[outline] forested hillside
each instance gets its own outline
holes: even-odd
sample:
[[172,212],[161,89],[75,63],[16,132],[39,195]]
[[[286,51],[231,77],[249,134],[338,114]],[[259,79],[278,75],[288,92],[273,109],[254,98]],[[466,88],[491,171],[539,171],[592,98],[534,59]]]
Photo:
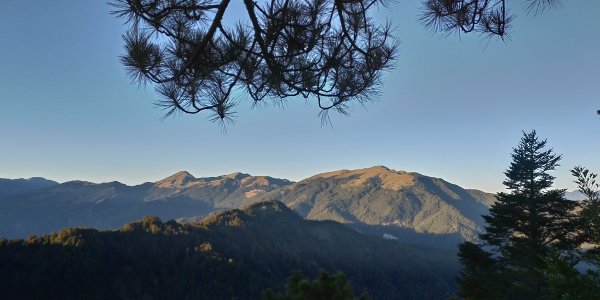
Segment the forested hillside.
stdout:
[[22,240],[3,240],[0,244],[0,293],[4,299],[36,298],[41,299],[213,299],[258,299],[265,288],[280,290],[293,269],[313,277],[321,270],[345,272],[358,293],[365,290],[375,299],[442,299],[456,290],[453,280],[459,268],[454,254],[426,247],[411,246],[398,242],[360,234],[345,226],[331,221],[305,221],[280,202],[262,202],[240,210],[232,210],[211,216],[201,223],[181,224],[171,221],[164,223],[157,218],[149,217],[114,231],[99,231],[92,229],[66,229],[54,234]]

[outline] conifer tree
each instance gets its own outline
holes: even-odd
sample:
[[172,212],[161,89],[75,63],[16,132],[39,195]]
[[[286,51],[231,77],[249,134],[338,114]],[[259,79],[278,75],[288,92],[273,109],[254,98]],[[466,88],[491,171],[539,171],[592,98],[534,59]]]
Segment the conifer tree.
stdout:
[[[581,221],[581,225],[582,240],[591,244],[598,245],[600,244],[600,184],[596,182],[597,174],[591,172],[587,169],[581,166],[577,166],[571,170],[572,175],[576,178],[575,183],[577,183],[579,191],[586,197],[586,201],[582,204],[582,210],[580,214]],[[600,251],[600,247],[596,245],[592,252],[597,255]]]
[[[553,149],[546,149],[547,141],[538,139],[536,132],[524,133],[519,144],[513,151],[510,167],[505,171],[506,179],[503,183],[509,192],[497,194],[497,200],[491,208],[489,215],[483,216],[487,224],[485,233],[480,235],[481,243],[469,245],[463,243],[459,248],[459,256],[464,269],[459,278],[459,294],[466,299],[545,299],[548,292],[548,284],[543,273],[546,258],[552,250],[564,254],[569,254],[577,245],[575,233],[574,211],[575,203],[564,199],[564,190],[551,189],[555,177],[548,173],[558,166],[561,156],[554,153]],[[475,285],[482,289],[476,294],[470,288]]]

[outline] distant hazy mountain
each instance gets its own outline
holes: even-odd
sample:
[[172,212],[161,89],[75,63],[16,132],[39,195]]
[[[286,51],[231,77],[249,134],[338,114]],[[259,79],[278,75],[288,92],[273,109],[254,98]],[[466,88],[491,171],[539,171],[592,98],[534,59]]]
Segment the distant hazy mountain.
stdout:
[[129,186],[116,182],[98,184],[80,181],[73,181],[41,189],[33,190],[25,194],[15,194],[0,198],[0,237],[12,238],[49,233],[67,227],[91,227],[101,229],[119,228],[127,223],[147,215],[157,216],[163,219],[173,219],[205,215],[224,208],[243,206],[247,199],[281,187],[290,183],[290,181],[263,176],[252,176],[240,173],[208,178],[196,178],[186,172],[180,172],[155,183],[147,183],[135,186]]
[[202,222],[193,224],[163,223],[159,219],[147,217],[141,221],[124,226],[122,230],[101,232],[91,229],[65,229],[59,233],[25,241],[0,241],[0,291],[5,299],[142,299],[260,299],[262,291],[267,288],[282,290],[287,277],[296,269],[313,278],[323,269],[331,273],[343,271],[359,294],[365,290],[375,299],[445,299],[455,291],[454,277],[458,274],[459,264],[453,252],[438,250],[423,246],[415,246],[361,234],[341,224],[329,221],[305,221],[280,202],[262,202],[240,210],[232,210],[212,215]]
[[8,179],[0,178],[0,198],[7,196],[16,194],[25,193],[39,189],[50,187],[58,184],[57,182],[43,178],[39,177],[34,177],[27,179]]
[[443,242],[453,248],[456,242],[465,239],[471,240],[482,230],[484,223],[481,215],[487,213],[489,205],[494,201],[493,195],[475,190],[467,190],[438,178],[434,178],[415,173],[391,170],[385,167],[378,166],[370,168],[357,170],[344,170],[319,174],[257,197],[263,199],[272,199],[281,201],[305,218],[313,220],[332,220],[351,225],[361,231],[373,233],[393,239],[410,240],[419,243],[439,245]]
[[569,200],[579,201],[582,200],[586,200],[587,198],[586,196],[579,191],[577,190],[573,190],[575,191],[566,192],[565,194],[565,198]]

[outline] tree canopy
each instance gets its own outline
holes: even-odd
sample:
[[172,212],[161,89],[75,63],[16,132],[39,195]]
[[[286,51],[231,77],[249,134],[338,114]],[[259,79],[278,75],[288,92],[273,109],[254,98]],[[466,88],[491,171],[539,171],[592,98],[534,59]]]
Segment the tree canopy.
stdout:
[[[211,112],[213,121],[231,120],[236,102],[234,95],[236,89],[241,89],[255,104],[282,101],[289,97],[300,96],[317,103],[325,119],[330,109],[345,114],[351,103],[363,103],[373,100],[377,93],[383,71],[390,69],[397,52],[397,42],[391,35],[390,24],[380,24],[374,20],[372,11],[377,7],[388,5],[392,0],[307,0],[301,1],[275,0],[267,1],[243,0],[246,18],[231,26],[224,22],[225,13],[232,5],[231,0],[115,0],[110,3],[115,8],[113,13],[132,25],[124,36],[125,52],[121,59],[132,79],[140,83],[151,83],[162,97],[158,104],[167,110],[166,116],[178,112],[196,114],[205,111]],[[512,18],[507,12],[506,0],[422,0],[423,12],[421,19],[425,25],[437,31],[470,33],[474,32],[503,38],[507,34]],[[557,0],[523,0],[531,11],[539,12],[545,8],[556,5]]]
[[371,298],[364,292],[359,298],[355,297],[354,291],[351,285],[347,280],[344,274],[340,272],[334,275],[330,275],[325,271],[321,271],[319,275],[318,279],[311,281],[305,278],[299,273],[295,273],[287,280],[285,292],[277,294],[270,289],[266,290],[263,294],[263,300],[301,300],[305,299],[320,300],[366,300]]
[[168,109],[167,115],[177,111],[194,114],[207,110],[213,112],[215,121],[230,118],[235,103],[231,95],[236,87],[242,87],[256,104],[269,98],[278,100],[293,96],[312,97],[324,112],[334,109],[344,113],[349,101],[367,102],[380,82],[381,71],[389,68],[396,51],[396,44],[391,38],[389,26],[376,25],[367,12],[386,1],[259,1],[243,0],[248,20],[227,28],[223,21],[224,14],[230,5],[230,1],[195,0],[183,1],[133,0],[119,0],[112,3],[117,9],[114,13],[132,23],[131,29],[124,35],[126,52],[121,61],[135,80],[152,82],[163,99],[161,105]]

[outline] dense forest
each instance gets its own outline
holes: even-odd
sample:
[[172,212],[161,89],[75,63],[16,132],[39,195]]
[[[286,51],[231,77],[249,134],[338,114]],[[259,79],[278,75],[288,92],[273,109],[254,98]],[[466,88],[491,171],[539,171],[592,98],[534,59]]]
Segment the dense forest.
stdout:
[[53,234],[21,240],[4,240],[0,242],[0,292],[4,299],[231,299],[259,299],[265,289],[282,292],[287,279],[295,270],[313,279],[322,269],[331,273],[343,271],[357,293],[366,292],[375,299],[440,299],[452,294],[456,289],[453,278],[458,271],[458,262],[454,254],[431,248],[403,244],[399,242],[361,234],[341,224],[329,221],[305,221],[280,202],[260,202],[241,210],[233,210],[211,216],[200,223],[182,224],[173,221],[163,222],[152,216],[113,231],[98,231],[94,229],[65,229]]

